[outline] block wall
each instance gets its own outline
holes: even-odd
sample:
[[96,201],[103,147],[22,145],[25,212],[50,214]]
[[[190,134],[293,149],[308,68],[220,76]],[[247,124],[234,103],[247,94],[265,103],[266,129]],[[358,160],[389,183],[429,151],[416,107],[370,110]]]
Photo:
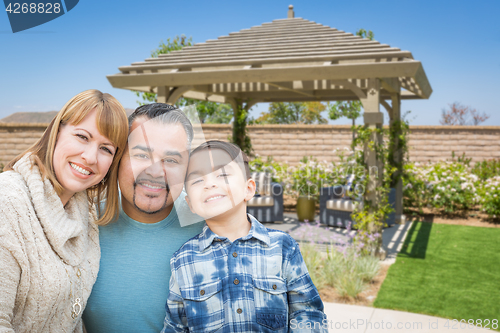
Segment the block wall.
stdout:
[[[292,164],[296,164],[304,156],[313,156],[319,160],[337,161],[335,149],[343,150],[351,145],[352,133],[349,126],[343,125],[255,125],[247,127],[255,152],[262,156],[273,156],[276,161],[287,161]],[[452,150],[457,155],[464,153],[475,162],[487,159],[500,158],[500,126],[411,126],[409,141],[409,150],[410,160],[422,162],[450,159]],[[0,124],[0,163],[6,164],[10,160],[29,147],[43,134],[47,124]],[[232,132],[231,125],[203,125],[203,131],[206,140],[215,139],[227,141]]]

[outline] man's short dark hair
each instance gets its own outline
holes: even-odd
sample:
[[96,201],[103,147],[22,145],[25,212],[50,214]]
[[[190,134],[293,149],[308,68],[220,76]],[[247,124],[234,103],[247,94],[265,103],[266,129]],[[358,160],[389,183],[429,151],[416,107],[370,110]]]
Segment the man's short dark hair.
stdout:
[[203,143],[193,150],[190,155],[191,156],[198,152],[205,150],[212,149],[218,149],[223,151],[227,153],[231,157],[232,161],[235,161],[241,168],[242,164],[245,168],[241,170],[244,176],[247,180],[250,179],[249,159],[247,155],[236,145],[232,143],[216,140],[210,140]]
[[183,111],[172,105],[163,103],[153,103],[140,106],[128,117],[129,125],[129,131],[137,117],[146,117],[151,120],[163,124],[178,124],[182,125],[186,133],[188,140],[188,147],[190,147],[194,134],[191,122],[184,113]]

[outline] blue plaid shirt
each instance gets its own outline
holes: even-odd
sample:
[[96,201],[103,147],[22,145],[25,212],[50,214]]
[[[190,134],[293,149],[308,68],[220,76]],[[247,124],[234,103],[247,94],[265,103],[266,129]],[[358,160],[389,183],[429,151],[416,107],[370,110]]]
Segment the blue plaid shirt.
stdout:
[[170,262],[172,273],[163,332],[263,332],[315,332],[320,333],[327,332],[326,316],[323,312],[323,304],[307,270],[297,243],[287,233],[266,228],[252,216],[248,215],[252,225],[248,235],[231,243],[227,238],[217,236],[206,225],[201,233],[184,244],[173,256]]

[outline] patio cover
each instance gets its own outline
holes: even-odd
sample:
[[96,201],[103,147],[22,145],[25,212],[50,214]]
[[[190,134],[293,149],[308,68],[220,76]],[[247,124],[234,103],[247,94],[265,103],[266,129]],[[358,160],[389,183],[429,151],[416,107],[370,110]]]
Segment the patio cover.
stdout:
[[[388,111],[391,123],[400,119],[400,99],[428,99],[432,90],[420,61],[414,59],[410,52],[301,18],[295,18],[293,6],[289,6],[288,18],[280,19],[191,46],[126,66],[120,67],[120,73],[106,76],[113,87],[132,90],[157,93],[158,102],[174,104],[178,98],[183,97],[231,104],[237,113],[242,107],[247,110],[253,105],[260,102],[359,100],[363,103],[365,124],[370,127],[382,127],[384,115],[380,111],[380,104]],[[400,180],[397,185],[396,220],[402,217],[402,186]],[[367,149],[365,156],[369,165],[379,167],[379,176],[383,167],[377,159],[375,152]],[[380,181],[370,183],[367,190],[367,199],[376,201]],[[392,163],[401,165],[402,155],[398,150]],[[372,140],[381,141],[382,137],[375,135]],[[398,148],[398,141],[393,145]]]
[[113,87],[155,93],[166,102],[173,103],[181,96],[203,100],[226,103],[235,98],[255,104],[261,102],[350,100],[364,97],[368,88],[368,79],[382,79],[381,99],[391,99],[390,94],[400,86],[406,90],[400,94],[403,99],[427,99],[432,91],[421,63],[413,58],[411,52],[373,41],[301,18],[289,18],[277,20],[237,32],[175,51],[119,68],[120,73],[106,77]]

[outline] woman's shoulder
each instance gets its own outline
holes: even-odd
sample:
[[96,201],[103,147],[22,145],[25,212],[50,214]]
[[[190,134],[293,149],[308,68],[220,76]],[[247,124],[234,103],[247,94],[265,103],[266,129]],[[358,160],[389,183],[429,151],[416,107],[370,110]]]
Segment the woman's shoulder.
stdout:
[[28,188],[24,179],[20,174],[14,171],[8,171],[0,173],[0,203],[2,207],[10,207],[14,206],[25,205],[27,200],[29,201]]
[[7,171],[0,173],[0,198],[9,197],[16,194],[14,192],[27,192],[28,188],[27,189],[26,183],[22,175],[15,171]]

